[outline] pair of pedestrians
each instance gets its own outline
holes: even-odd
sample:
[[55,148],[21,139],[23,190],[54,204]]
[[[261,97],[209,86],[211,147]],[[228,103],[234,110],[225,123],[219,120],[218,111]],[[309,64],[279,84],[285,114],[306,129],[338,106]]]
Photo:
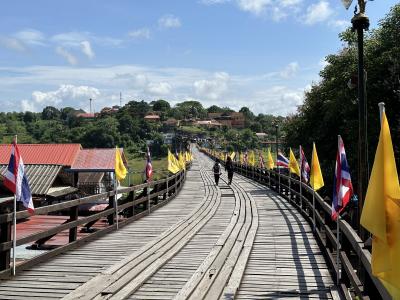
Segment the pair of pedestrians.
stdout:
[[[225,171],[227,171],[228,175],[228,185],[230,185],[232,181],[233,176],[234,168],[232,160],[230,156],[228,156],[225,165]],[[215,180],[215,184],[218,186],[220,175],[222,174],[221,169],[221,165],[218,158],[216,161],[213,167],[213,171]]]

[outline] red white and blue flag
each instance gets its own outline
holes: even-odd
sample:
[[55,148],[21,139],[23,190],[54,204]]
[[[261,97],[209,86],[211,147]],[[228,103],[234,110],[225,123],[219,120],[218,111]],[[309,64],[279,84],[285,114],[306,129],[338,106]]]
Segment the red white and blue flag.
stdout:
[[153,170],[151,160],[151,156],[150,151],[148,146],[147,149],[146,160],[146,165],[145,169],[146,177],[147,180],[151,180],[153,174]]
[[281,167],[288,168],[289,166],[289,159],[282,154],[282,152],[278,151],[277,160],[277,167]]
[[302,147],[300,145],[300,165],[301,175],[303,182],[307,183],[309,182],[310,174],[310,167],[306,158]]
[[4,174],[4,186],[14,193],[16,197],[16,201],[21,201],[25,207],[30,213],[34,213],[34,207],[31,193],[22,158],[20,155],[19,150],[17,145],[14,140],[12,147],[11,154],[8,166]]
[[341,137],[338,135],[338,148],[336,161],[334,183],[332,209],[331,216],[333,220],[336,220],[338,216],[341,212],[346,206],[348,204],[353,193],[353,188],[351,179],[349,166],[347,160],[344,145]]

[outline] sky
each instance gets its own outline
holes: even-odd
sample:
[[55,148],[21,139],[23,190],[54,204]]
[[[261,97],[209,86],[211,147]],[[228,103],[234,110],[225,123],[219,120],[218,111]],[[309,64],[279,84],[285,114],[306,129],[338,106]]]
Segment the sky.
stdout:
[[[303,103],[304,91],[319,80],[319,71],[326,65],[325,57],[340,50],[342,45],[337,35],[351,24],[355,1],[347,11],[341,1],[319,0],[89,0],[38,0],[33,1],[15,0],[0,2],[0,111],[40,111],[47,106],[63,107],[70,106],[89,111],[89,98],[93,99],[94,110],[99,111],[106,106],[119,105],[122,94],[122,105],[131,100],[148,100],[167,99],[172,105],[187,100],[200,101],[205,108],[212,105],[227,106],[237,110],[244,106],[249,107],[253,112],[285,116],[296,112],[297,107]],[[397,1],[393,0],[368,1],[366,10],[371,22],[371,29],[375,27]]]

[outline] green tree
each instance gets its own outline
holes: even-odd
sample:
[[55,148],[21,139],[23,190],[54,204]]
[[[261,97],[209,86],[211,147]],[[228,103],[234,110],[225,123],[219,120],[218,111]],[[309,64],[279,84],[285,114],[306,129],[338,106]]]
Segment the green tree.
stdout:
[[[328,64],[320,73],[321,81],[313,86],[305,95],[304,105],[300,106],[296,114],[287,119],[285,126],[286,140],[289,146],[295,147],[302,144],[310,158],[312,142],[316,142],[319,156],[323,171],[326,177],[333,172],[337,147],[337,134],[341,135],[345,144],[347,156],[352,174],[353,185],[357,186],[357,169],[358,113],[357,89],[349,89],[347,83],[353,74],[357,73],[357,48],[355,34],[349,29],[339,35],[345,46],[336,54],[329,55],[326,59]],[[369,165],[372,166],[380,129],[378,103],[382,101],[386,103],[386,111],[391,129],[397,163],[399,167],[400,153],[400,60],[400,5],[398,4],[393,7],[388,15],[379,23],[379,27],[371,32],[366,38],[364,43],[365,67],[367,74],[366,90],[367,98],[368,139]]]

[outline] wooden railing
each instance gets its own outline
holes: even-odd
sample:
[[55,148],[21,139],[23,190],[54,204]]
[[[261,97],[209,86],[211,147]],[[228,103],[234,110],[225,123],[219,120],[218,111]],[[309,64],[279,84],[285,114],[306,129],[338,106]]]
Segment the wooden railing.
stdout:
[[[49,239],[63,231],[69,230],[69,239],[68,243],[21,263],[16,266],[16,273],[21,271],[58,254],[77,247],[111,231],[117,229],[116,218],[118,214],[118,227],[122,227],[127,224],[148,214],[165,204],[176,196],[183,186],[186,176],[186,172],[180,170],[180,172],[167,178],[126,188],[119,188],[116,194],[124,194],[117,200],[118,212],[115,207],[115,192],[112,191],[52,205],[41,207],[35,209],[35,215],[45,215],[59,213],[69,214],[69,218],[64,223],[30,235],[25,237],[19,238],[17,233],[16,245],[33,245],[39,248]],[[10,255],[13,244],[12,237],[12,227],[14,214],[8,208],[4,208],[0,213],[0,277],[8,277],[11,273]],[[85,217],[78,216],[78,212],[79,206],[96,203],[96,201],[109,199],[107,208],[101,211]],[[78,239],[78,227],[86,227],[87,230],[99,220],[107,218],[108,226],[97,230],[83,237]],[[26,211],[20,211],[16,213],[17,222],[30,217],[30,214]],[[187,168],[191,167],[188,163]]]
[[[341,277],[338,288],[346,299],[353,299],[356,297],[359,299],[392,299],[380,281],[372,275],[371,266],[371,254],[368,248],[358,234],[347,221],[341,218],[339,221],[340,259],[340,268],[338,271],[336,260],[337,246],[336,230],[337,226],[336,221],[332,221],[330,201],[328,197],[323,198],[308,185],[294,178],[274,170],[263,169],[234,163],[235,167],[235,172],[252,179],[270,188],[278,193],[294,206],[298,210],[314,229],[314,234],[330,268],[333,277],[335,280],[339,270]],[[210,153],[203,152],[212,158],[215,159]],[[300,183],[301,185],[301,196],[300,193]]]

